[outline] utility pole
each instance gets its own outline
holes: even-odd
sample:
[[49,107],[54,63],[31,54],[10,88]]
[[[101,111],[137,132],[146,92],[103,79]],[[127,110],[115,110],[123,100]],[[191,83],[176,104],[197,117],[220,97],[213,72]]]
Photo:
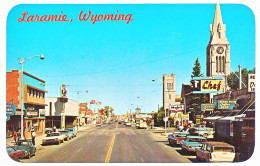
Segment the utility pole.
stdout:
[[241,69],[241,65],[238,65],[239,69],[239,89],[241,89],[242,85],[241,87],[242,78]]

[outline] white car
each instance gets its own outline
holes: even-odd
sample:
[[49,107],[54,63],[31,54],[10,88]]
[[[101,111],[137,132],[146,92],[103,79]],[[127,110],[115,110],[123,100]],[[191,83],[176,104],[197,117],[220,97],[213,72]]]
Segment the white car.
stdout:
[[126,127],[131,127],[131,122],[126,122]]
[[51,132],[53,133],[48,133],[45,139],[44,137],[42,140],[42,145],[53,144],[59,144],[63,142],[64,142],[66,136],[62,134],[59,132]]
[[200,148],[196,148],[196,158],[198,161],[213,162],[233,162],[235,158],[235,150],[234,146],[230,145],[230,144],[222,142],[204,142]]

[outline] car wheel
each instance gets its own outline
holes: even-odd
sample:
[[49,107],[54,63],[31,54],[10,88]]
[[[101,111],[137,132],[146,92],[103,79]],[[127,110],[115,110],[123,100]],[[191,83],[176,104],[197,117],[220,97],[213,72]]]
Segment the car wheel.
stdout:
[[30,150],[27,157],[29,160],[31,157],[31,155]]
[[201,162],[200,158],[197,156],[196,157],[196,162]]
[[183,154],[187,154],[187,151],[183,148],[182,147],[182,152]]
[[205,138],[209,137],[208,136],[207,132],[206,134],[205,132],[202,136]]

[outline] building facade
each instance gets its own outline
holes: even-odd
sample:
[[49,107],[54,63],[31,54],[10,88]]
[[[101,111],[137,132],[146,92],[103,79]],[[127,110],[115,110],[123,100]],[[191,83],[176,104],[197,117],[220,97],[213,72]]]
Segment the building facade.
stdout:
[[[23,111],[24,119],[23,123],[24,129],[24,137],[29,139],[31,136],[30,130],[33,129],[35,130],[37,135],[41,135],[45,133],[45,115],[44,111],[45,105],[45,93],[48,91],[45,91],[45,81],[30,74],[26,72],[21,73],[21,71],[15,70],[6,73],[6,102],[10,104],[14,104],[16,107],[16,113],[10,116],[10,118],[7,122],[7,135],[10,135],[14,131],[21,130],[21,105],[23,104]],[[21,89],[21,77],[23,77],[23,102],[22,104],[21,97],[22,93]]]
[[230,73],[230,45],[227,39],[226,34],[226,26],[223,22],[220,8],[219,4],[217,4],[215,9],[215,13],[214,17],[213,24],[210,25],[210,40],[207,47],[207,58],[206,56],[207,64],[207,76],[219,76],[223,77],[224,89],[225,93],[228,89],[227,81],[227,77]]
[[176,94],[176,81],[175,74],[168,75],[164,74],[163,77],[163,106],[164,110],[170,108],[170,105],[174,105],[179,104],[179,102],[175,102]]
[[[79,103],[73,100],[69,99],[67,100],[69,101],[64,104],[64,108],[63,107],[63,103],[61,102],[59,97],[47,97],[45,100],[46,105],[45,110],[46,124],[46,128],[52,128],[55,124],[56,128],[61,128],[62,124],[62,116],[64,116],[65,122],[65,127],[73,127],[77,126],[78,121],[77,117],[79,116]],[[63,110],[63,108],[64,109],[64,113]]]

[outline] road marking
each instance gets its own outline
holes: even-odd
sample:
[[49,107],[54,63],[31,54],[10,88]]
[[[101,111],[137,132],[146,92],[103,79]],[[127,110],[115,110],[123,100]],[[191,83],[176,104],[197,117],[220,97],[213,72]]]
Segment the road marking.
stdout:
[[118,124],[117,122],[116,129],[118,128]]
[[141,160],[144,164],[144,161],[141,157]]
[[82,151],[83,147],[81,148],[76,152],[78,153],[81,149]]
[[106,160],[105,158],[105,163],[109,163],[112,152],[113,146],[115,141],[115,137],[116,135],[114,132],[113,135],[110,145],[110,146],[107,153]]

